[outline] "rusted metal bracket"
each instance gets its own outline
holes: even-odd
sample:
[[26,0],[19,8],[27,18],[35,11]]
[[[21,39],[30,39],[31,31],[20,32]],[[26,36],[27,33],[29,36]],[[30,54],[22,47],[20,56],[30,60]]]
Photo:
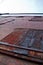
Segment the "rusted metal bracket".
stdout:
[[10,43],[0,42],[0,46],[1,45],[9,46],[10,48],[10,46],[16,48],[27,50],[39,52],[43,53],[43,50],[41,50],[33,48],[29,48],[21,46],[9,44]]

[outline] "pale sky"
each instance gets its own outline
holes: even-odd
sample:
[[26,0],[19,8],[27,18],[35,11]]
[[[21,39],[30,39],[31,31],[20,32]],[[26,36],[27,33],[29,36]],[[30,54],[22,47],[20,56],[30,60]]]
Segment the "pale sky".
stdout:
[[43,13],[43,0],[0,0],[0,13]]

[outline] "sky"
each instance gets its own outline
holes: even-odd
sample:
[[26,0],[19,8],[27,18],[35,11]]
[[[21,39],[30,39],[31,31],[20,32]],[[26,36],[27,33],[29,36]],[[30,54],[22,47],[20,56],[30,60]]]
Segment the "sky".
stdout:
[[0,13],[43,13],[43,0],[0,0]]

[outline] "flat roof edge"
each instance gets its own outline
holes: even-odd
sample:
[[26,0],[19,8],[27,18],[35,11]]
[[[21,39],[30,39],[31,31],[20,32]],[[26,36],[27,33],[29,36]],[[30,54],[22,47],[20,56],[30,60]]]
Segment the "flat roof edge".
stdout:
[[0,13],[0,16],[43,16],[43,13]]

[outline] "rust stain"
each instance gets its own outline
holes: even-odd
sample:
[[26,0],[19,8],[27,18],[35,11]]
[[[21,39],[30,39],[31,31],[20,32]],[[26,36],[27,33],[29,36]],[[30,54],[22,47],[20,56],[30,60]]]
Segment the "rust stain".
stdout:
[[[6,42],[13,45],[20,46],[17,48],[12,46],[5,46],[5,45],[0,46],[1,49],[3,48],[3,50],[0,50],[3,53],[4,52],[5,54],[13,55],[13,56],[19,57],[19,58],[23,58],[23,59],[32,60],[32,61],[36,61],[36,62],[43,62],[43,47],[42,47],[42,42],[41,42],[43,38],[42,35],[41,35],[43,31],[42,30],[28,29],[26,30],[25,28],[24,31],[22,29],[18,29],[12,32],[12,33],[7,36],[5,38],[1,40],[2,42]],[[20,48],[19,47],[23,47],[22,49]],[[8,51],[12,51],[12,52],[8,52]],[[28,49],[29,47],[31,50]],[[40,50],[42,50],[41,53]],[[28,50],[26,50],[27,48]],[[3,47],[1,48],[1,47]],[[24,48],[24,47],[26,47]],[[32,50],[32,49],[34,49]],[[32,48],[32,49],[31,48]]]
[[9,35],[3,39],[2,40],[3,42],[7,42],[13,44],[17,43],[20,38],[20,36],[24,33],[22,32],[18,31],[20,32],[13,32]]

